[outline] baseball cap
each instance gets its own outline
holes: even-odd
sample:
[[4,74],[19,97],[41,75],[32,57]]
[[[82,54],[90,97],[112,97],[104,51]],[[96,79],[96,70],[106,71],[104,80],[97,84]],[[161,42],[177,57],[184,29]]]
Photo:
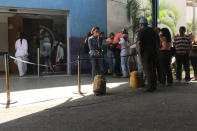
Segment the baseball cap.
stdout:
[[148,20],[145,18],[140,18],[140,22],[138,23],[143,24],[148,24]]

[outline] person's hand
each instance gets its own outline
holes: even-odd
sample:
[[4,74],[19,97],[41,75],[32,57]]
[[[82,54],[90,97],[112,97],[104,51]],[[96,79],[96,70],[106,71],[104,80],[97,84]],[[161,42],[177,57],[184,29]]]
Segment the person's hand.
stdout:
[[131,49],[128,45],[128,47],[126,47],[126,50],[130,50]]
[[26,57],[29,55],[27,54],[23,55]]

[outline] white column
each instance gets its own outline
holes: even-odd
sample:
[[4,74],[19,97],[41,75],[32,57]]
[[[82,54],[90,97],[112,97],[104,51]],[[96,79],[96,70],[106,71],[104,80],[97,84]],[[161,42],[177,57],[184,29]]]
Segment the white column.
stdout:
[[70,35],[69,22],[69,14],[68,12],[67,19],[67,74],[70,75],[71,75],[71,62],[70,64],[71,60],[71,56],[70,45],[70,39],[69,41]]
[[195,21],[196,17],[195,18],[196,11],[196,7],[195,0],[192,1],[193,11],[193,27],[192,31],[194,35],[195,37],[196,35],[196,19]]

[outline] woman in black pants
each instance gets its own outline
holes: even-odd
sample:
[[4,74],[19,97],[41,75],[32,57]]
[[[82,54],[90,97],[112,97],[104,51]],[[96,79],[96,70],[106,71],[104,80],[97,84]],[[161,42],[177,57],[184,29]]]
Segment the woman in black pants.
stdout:
[[190,37],[192,41],[192,48],[190,54],[190,58],[191,62],[194,72],[194,79],[193,77],[192,81],[197,81],[197,42],[195,40],[195,36],[192,34],[190,34]]
[[168,29],[167,28],[163,28],[162,30],[161,28],[160,42],[161,40],[160,56],[160,60],[161,76],[161,84],[165,85],[166,83],[166,78],[167,80],[168,85],[171,85],[173,82],[172,72],[171,67],[171,63],[172,55],[171,51],[172,43],[171,35]]

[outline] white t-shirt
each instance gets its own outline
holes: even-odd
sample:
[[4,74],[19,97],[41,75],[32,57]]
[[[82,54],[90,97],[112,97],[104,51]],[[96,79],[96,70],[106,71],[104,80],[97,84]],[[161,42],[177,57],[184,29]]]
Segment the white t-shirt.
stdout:
[[127,40],[126,42],[124,38],[120,38],[119,44],[121,45],[121,50],[126,49],[129,47],[129,42]]

